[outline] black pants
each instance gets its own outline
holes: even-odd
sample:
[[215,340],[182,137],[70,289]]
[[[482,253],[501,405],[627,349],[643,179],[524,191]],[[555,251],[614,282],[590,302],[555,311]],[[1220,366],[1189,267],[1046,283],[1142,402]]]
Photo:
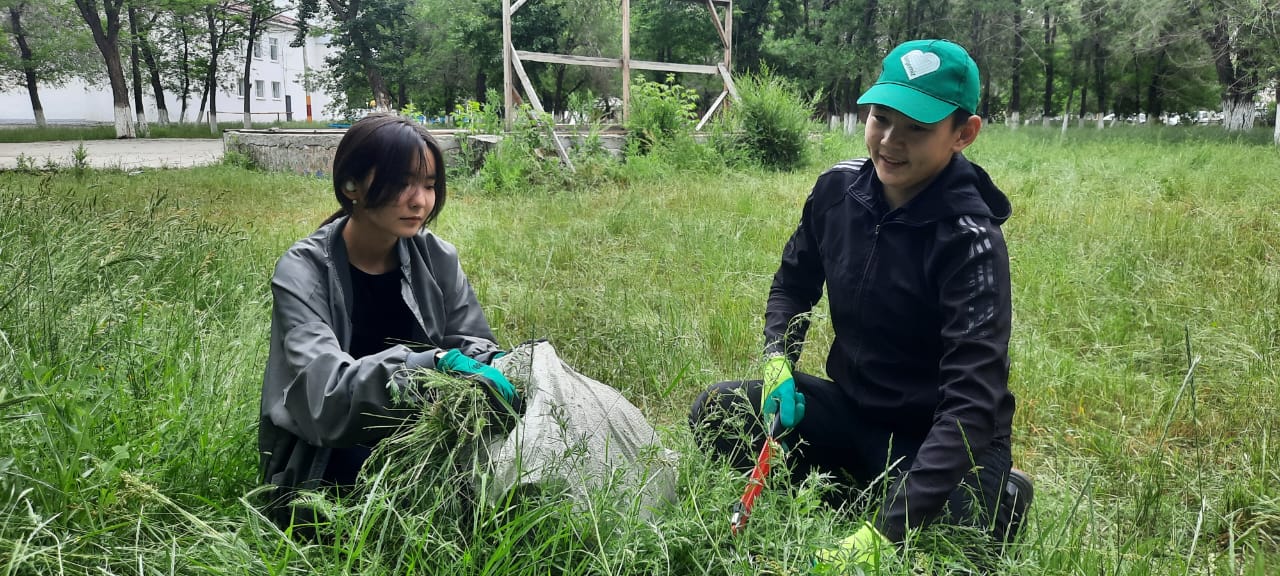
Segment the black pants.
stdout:
[[[786,459],[793,483],[803,480],[812,470],[832,475],[839,487],[828,501],[833,505],[862,504],[854,500],[862,493],[876,498],[885,492],[881,489],[911,467],[928,430],[902,431],[877,419],[876,415],[862,414],[835,383],[799,372],[793,374],[798,390],[806,396],[806,412],[800,423],[779,438],[790,448]],[[758,414],[762,380],[722,382],[709,388],[694,401],[689,421],[702,448],[727,457],[736,469],[750,470],[763,442],[764,430]],[[1012,461],[1009,436],[997,437],[978,458],[958,488],[950,496],[939,522],[979,527],[999,542],[1012,541],[1021,525],[1021,511],[1015,514],[1005,488]],[[864,504],[879,504],[878,499]]]

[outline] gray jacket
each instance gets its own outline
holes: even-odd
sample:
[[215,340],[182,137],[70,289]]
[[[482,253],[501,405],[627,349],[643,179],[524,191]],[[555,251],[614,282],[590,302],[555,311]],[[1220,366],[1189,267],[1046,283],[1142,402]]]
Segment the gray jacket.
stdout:
[[485,363],[500,349],[458,260],[456,248],[425,229],[412,238],[399,240],[396,248],[403,278],[400,295],[417,320],[414,341],[426,345],[427,350],[416,352],[398,344],[379,353],[356,359],[350,355],[352,296],[349,262],[341,232],[347,221],[345,217],[324,226],[291,247],[277,262],[271,284],[273,305],[269,355],[263,381],[259,431],[260,469],[263,481],[277,486],[273,504],[284,503],[295,489],[316,489],[327,465],[332,449],[373,442],[390,434],[397,423],[417,412],[411,407],[393,407],[387,383],[403,376],[402,369],[433,368],[436,351],[455,348]]

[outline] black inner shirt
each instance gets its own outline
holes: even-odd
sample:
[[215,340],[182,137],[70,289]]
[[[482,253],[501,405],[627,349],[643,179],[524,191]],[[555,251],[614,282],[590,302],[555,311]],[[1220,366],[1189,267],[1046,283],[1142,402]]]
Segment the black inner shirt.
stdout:
[[[367,274],[354,266],[350,266],[353,308],[351,317],[352,335],[349,352],[356,359],[381,352],[397,344],[404,344],[413,340],[415,319],[401,295],[402,274],[398,268],[383,274]],[[353,485],[360,468],[371,452],[371,446],[358,445],[347,448],[338,448],[333,450],[324,476],[326,480],[338,485]]]
[[378,275],[368,274],[351,265],[350,270],[353,295],[353,308],[351,318],[353,332],[349,353],[356,359],[381,352],[394,345],[410,341],[413,337],[415,319],[401,295],[401,285],[402,275],[399,269]]

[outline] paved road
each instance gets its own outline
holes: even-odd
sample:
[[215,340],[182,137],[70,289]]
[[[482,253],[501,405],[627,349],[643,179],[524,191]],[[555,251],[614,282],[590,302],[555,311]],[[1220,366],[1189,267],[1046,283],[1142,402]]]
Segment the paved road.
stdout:
[[[125,169],[170,167],[175,168],[212,164],[220,161],[223,154],[223,144],[221,139],[135,139],[131,140],[94,140],[84,141],[89,166],[96,168],[116,168]],[[72,165],[72,151],[79,145],[79,141],[60,142],[0,143],[0,169],[16,168],[19,154],[25,155],[38,166],[43,166],[48,158],[62,166]]]

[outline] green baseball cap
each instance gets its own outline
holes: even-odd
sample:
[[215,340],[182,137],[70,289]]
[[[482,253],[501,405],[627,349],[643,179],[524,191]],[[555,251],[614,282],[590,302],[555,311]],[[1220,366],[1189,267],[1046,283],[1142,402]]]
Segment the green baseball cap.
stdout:
[[940,122],[959,108],[972,113],[977,109],[980,93],[980,79],[977,65],[961,46],[946,40],[929,39],[906,42],[898,46],[885,57],[881,74],[875,83],[856,102],[860,105],[876,104],[890,107],[919,122],[929,124]]

